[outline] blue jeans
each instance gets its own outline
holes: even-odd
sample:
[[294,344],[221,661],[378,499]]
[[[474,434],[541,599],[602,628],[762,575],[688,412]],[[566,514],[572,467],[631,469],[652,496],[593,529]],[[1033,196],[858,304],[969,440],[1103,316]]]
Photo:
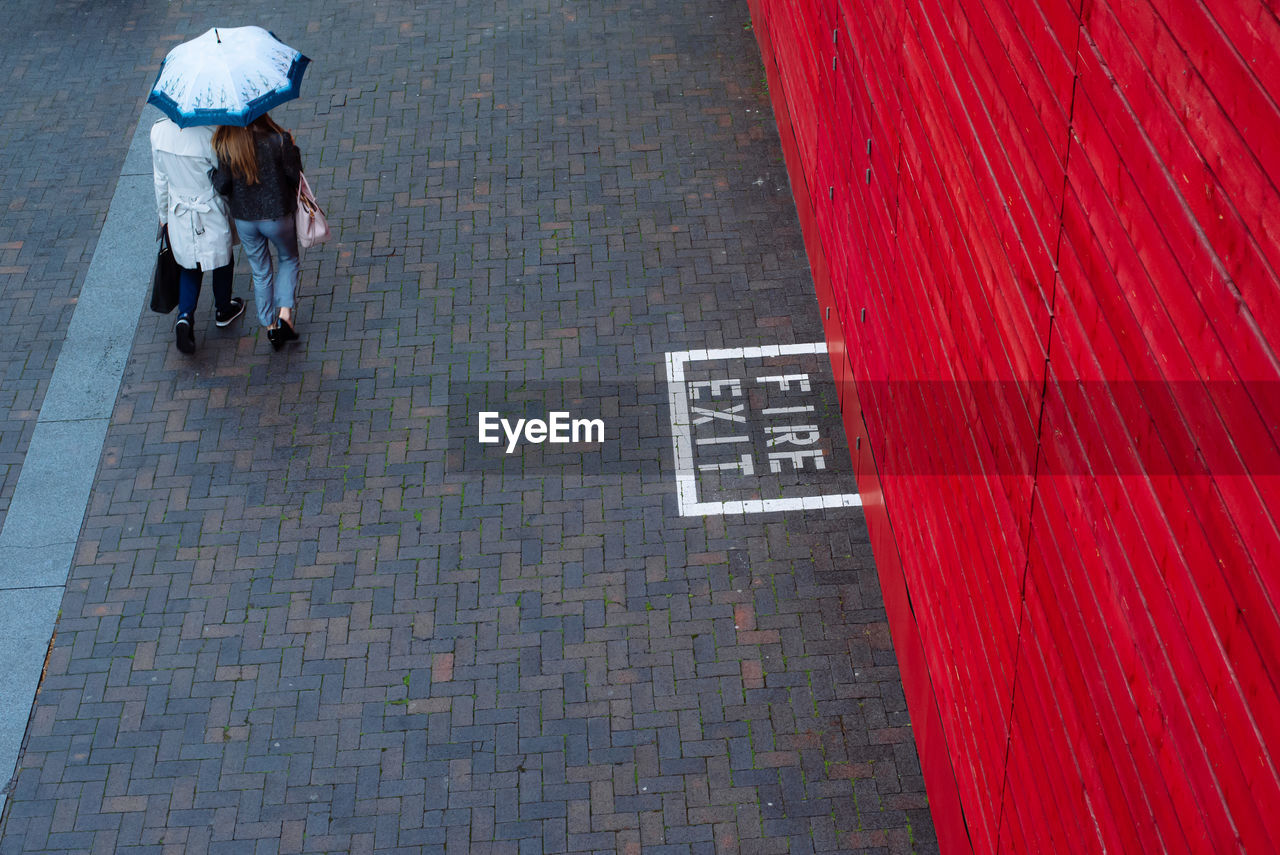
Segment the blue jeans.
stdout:
[[[198,267],[194,269],[180,268],[178,316],[193,315],[197,306],[204,271]],[[232,295],[233,263],[228,264],[212,269],[212,285],[217,309],[224,312],[229,308]]]
[[[276,320],[279,308],[293,308],[299,275],[299,259],[294,214],[272,220],[250,221],[235,219],[235,225],[251,270],[258,318],[262,326],[271,326]],[[277,262],[274,272],[269,244],[276,248]]]

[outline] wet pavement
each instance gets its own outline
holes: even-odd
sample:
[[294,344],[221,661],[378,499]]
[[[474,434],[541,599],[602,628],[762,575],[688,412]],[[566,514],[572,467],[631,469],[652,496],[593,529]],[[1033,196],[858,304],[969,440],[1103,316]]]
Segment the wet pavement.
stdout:
[[[250,318],[216,331],[207,290],[198,314],[195,357],[175,351],[170,322],[142,306],[90,493],[46,668],[0,825],[0,852],[935,852],[920,770],[825,357],[820,320],[746,4],[649,2],[347,3],[177,3],[57,4],[18,1],[0,55],[9,98],[0,107],[0,287],[4,288],[3,506],[10,502],[68,326],[100,234],[150,82],[167,48],[216,24],[260,23],[313,58],[300,99],[272,114],[298,134],[307,174],[334,226],[334,241],[305,254],[298,343],[276,354]],[[580,442],[478,442],[484,412],[509,420],[581,419]],[[252,294],[241,260],[236,291]]]

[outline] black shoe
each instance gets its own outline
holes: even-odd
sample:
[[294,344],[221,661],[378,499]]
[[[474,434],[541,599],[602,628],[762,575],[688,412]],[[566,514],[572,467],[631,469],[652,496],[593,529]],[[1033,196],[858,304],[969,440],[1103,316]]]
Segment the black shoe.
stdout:
[[292,341],[299,340],[300,336],[288,322],[282,318],[279,321],[279,329],[282,336],[282,341]]
[[219,309],[216,313],[216,326],[220,328],[227,327],[241,316],[245,310],[245,304],[242,298],[232,297],[226,310]]
[[267,338],[273,349],[277,351],[280,350],[284,343],[284,339],[280,329],[276,328],[267,328]]
[[192,354],[195,350],[195,343],[192,322],[190,315],[182,315],[178,319],[175,325],[175,342],[179,351],[185,354]]

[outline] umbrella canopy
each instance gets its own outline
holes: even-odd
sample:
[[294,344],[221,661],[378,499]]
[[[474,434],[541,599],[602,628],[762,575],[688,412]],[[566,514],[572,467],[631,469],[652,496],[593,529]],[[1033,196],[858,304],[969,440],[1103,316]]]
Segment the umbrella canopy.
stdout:
[[234,28],[215,28],[172,49],[165,59],[148,100],[182,128],[203,125],[228,125],[245,126],[277,105],[299,96],[301,79],[310,60],[261,27],[250,26]]

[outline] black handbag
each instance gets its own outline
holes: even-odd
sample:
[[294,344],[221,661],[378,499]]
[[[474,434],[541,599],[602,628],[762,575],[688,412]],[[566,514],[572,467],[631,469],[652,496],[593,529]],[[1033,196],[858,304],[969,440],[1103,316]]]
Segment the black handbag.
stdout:
[[174,258],[170,245],[166,226],[161,231],[156,264],[153,276],[153,287],[149,309],[160,314],[168,314],[173,311],[179,301],[181,269]]

